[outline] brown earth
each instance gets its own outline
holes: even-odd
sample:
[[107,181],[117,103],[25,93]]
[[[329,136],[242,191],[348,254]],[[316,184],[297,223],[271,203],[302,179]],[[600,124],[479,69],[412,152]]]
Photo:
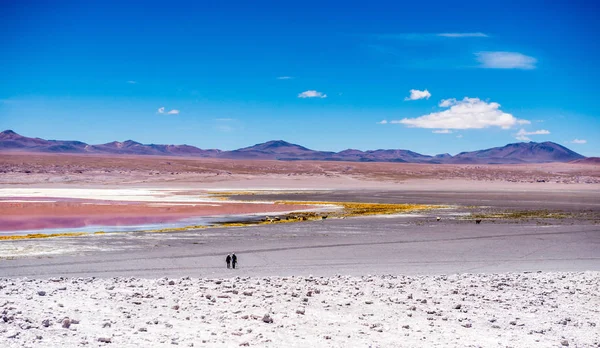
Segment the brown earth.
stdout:
[[437,165],[427,164],[302,161],[288,162],[282,161],[248,160],[197,159],[170,157],[125,156],[7,153],[0,153],[0,185],[62,184],[115,185],[123,184],[134,185],[158,184],[163,185],[186,185],[192,183],[217,183],[265,179],[264,185],[268,185],[271,180],[274,188],[278,186],[277,181],[291,182],[301,180],[308,182],[316,180],[334,182],[332,179],[343,180],[347,184],[358,179],[368,187],[368,182],[404,182],[412,180],[459,180],[487,182],[575,184],[600,184],[600,165],[568,163],[525,164],[513,165]]

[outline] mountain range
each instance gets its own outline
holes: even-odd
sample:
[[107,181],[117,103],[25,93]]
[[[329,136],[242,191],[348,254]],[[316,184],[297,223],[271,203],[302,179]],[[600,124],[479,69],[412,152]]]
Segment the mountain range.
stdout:
[[449,154],[441,154],[433,156],[420,154],[409,150],[393,149],[384,149],[363,151],[354,149],[349,149],[337,152],[311,150],[305,147],[280,140],[270,141],[252,146],[231,151],[224,151],[216,149],[202,149],[188,145],[167,145],[143,144],[130,140],[123,142],[116,141],[104,144],[91,145],[78,141],[46,140],[39,138],[31,138],[20,135],[11,130],[7,130],[0,133],[0,151],[11,151],[53,153],[86,154],[144,155],[237,159],[282,160],[288,161],[301,160],[343,161],[362,162],[402,162],[406,163],[499,164],[535,163],[556,162],[568,162],[587,158],[561,145],[551,142],[543,142],[515,143],[500,147],[468,152],[463,152],[453,156]]

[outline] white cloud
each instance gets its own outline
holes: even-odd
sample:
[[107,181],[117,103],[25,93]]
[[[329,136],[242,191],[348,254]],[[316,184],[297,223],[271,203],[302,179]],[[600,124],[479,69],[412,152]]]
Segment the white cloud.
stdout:
[[130,80],[126,82],[129,84],[137,84],[137,81]]
[[405,98],[404,100],[406,101],[410,100],[429,99],[431,96],[430,92],[426,89],[422,91],[413,89],[411,89],[410,92],[410,96]]
[[440,103],[450,108],[449,109],[415,118],[406,118],[396,121],[390,121],[390,123],[400,123],[411,127],[435,129],[478,129],[492,127],[499,127],[503,129],[508,129],[517,124],[526,124],[530,121],[518,119],[512,115],[499,110],[500,104],[493,102],[487,102],[483,101],[478,98],[470,98],[466,97],[462,100],[447,100]]
[[485,38],[489,37],[487,34],[479,32],[474,32],[470,33],[441,33],[437,34],[437,36],[451,38],[459,38],[478,37],[485,37]]
[[295,78],[291,76],[280,76],[275,79],[282,80],[287,80]]
[[376,123],[381,124],[388,124],[388,121],[387,120],[383,120],[379,122]]
[[218,118],[214,120],[216,121],[223,122],[227,122],[234,121],[234,119],[232,118]]
[[541,129],[543,130],[538,130],[529,132],[524,129],[520,129],[518,133],[516,135],[516,139],[519,140],[524,141],[528,141],[532,140],[527,136],[530,135],[544,135],[549,134],[551,133],[547,130]]
[[165,112],[165,107],[161,107],[156,111],[160,114],[165,114],[176,115],[180,113],[180,111],[176,109],[173,109],[167,112]]
[[315,90],[309,90],[298,94],[298,98],[326,98],[327,96],[327,95],[322,93]]
[[587,142],[587,140],[581,139],[573,139],[575,140],[571,141],[571,143],[576,144],[586,144]]
[[458,101],[454,98],[450,98],[452,99],[444,99],[440,101],[439,106],[442,107],[449,107],[456,104],[457,102]]
[[536,68],[537,59],[533,57],[527,56],[517,52],[489,51],[476,53],[477,59],[481,64],[480,68],[505,69],[521,69],[528,70]]
[[463,138],[463,136],[464,135],[460,134],[455,137],[457,138]]
[[432,133],[439,134],[449,134],[454,133],[450,130],[448,129],[444,129],[442,130],[436,130],[432,131]]

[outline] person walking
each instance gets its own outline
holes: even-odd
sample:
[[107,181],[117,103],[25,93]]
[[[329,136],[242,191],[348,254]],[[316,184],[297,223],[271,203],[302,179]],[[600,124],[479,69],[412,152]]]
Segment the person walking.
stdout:
[[232,267],[234,270],[236,267],[237,261],[237,257],[234,252],[231,257]]
[[[231,254],[228,254],[226,258],[226,261],[227,267],[229,270],[230,266],[232,259]],[[235,266],[234,267],[235,269]]]

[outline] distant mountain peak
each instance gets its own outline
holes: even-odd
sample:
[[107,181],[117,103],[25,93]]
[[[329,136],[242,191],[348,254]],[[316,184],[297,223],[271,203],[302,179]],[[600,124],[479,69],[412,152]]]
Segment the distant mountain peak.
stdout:
[[15,139],[21,137],[21,135],[20,135],[15,132],[11,130],[6,130],[0,133],[0,139]]
[[294,151],[302,151],[304,152],[309,151],[313,151],[305,147],[282,140],[273,140],[262,143],[256,144],[252,146],[240,149],[239,151],[266,151],[271,152]]

